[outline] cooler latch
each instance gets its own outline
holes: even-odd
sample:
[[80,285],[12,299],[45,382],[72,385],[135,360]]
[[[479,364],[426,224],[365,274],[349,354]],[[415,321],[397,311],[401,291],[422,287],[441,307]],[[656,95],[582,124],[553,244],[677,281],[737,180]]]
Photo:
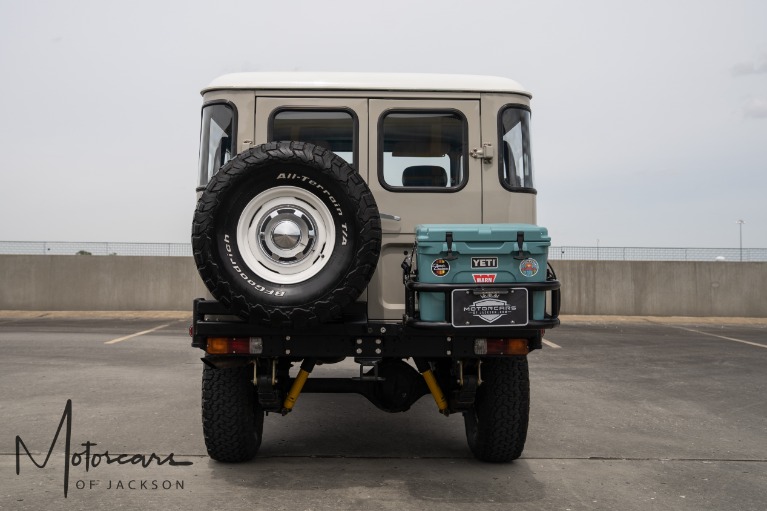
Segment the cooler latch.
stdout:
[[524,231],[518,231],[516,241],[518,248],[518,254],[514,255],[514,259],[521,260],[525,259],[523,247],[524,241]]
[[458,259],[458,256],[453,255],[452,251],[453,241],[453,233],[448,231],[446,234],[447,254],[445,260],[449,261]]

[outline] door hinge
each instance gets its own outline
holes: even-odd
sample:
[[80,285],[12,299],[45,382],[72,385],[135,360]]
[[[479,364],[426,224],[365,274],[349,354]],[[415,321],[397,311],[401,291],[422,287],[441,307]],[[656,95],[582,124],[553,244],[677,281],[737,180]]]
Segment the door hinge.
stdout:
[[475,148],[470,151],[470,156],[477,159],[482,159],[486,163],[491,163],[494,156],[494,149],[492,144],[482,144],[482,148]]

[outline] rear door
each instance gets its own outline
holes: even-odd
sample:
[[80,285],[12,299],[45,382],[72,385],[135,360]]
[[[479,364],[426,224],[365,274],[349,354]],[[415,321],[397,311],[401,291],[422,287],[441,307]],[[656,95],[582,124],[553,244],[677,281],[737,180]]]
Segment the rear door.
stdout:
[[474,100],[369,100],[368,184],[373,193],[382,216],[383,239],[382,253],[378,268],[368,288],[368,310],[370,319],[401,319],[404,309],[404,293],[401,264],[406,250],[412,250],[416,224],[482,223],[482,161],[469,156],[471,149],[481,147],[480,118],[480,103]]
[[529,97],[505,94],[482,94],[481,104],[482,114],[483,145],[488,144],[493,147],[493,158],[483,159],[483,199],[486,206],[483,215],[483,223],[536,223],[536,191],[534,187],[530,135],[530,120]]

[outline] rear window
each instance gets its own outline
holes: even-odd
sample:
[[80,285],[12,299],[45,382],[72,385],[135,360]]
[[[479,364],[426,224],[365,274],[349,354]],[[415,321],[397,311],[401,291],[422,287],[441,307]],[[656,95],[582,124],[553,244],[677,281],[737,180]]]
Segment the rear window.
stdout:
[[233,157],[234,139],[234,131],[236,112],[233,106],[228,103],[216,103],[205,105],[202,110],[202,121],[200,141],[199,166],[199,187],[205,187],[217,170]]
[[501,110],[499,117],[499,130],[501,154],[499,160],[500,167],[499,171],[501,180],[504,187],[516,191],[527,191],[534,192],[532,159],[530,141],[530,112],[526,109],[510,106]]
[[466,181],[467,156],[466,145],[467,128],[465,119],[460,113],[453,111],[390,111],[383,115],[379,124],[379,180],[384,188],[396,191],[454,191],[462,187]]
[[269,126],[269,141],[287,141],[291,140],[309,142],[331,150],[352,165],[356,165],[356,118],[351,112],[344,110],[293,110],[283,109],[272,114]]

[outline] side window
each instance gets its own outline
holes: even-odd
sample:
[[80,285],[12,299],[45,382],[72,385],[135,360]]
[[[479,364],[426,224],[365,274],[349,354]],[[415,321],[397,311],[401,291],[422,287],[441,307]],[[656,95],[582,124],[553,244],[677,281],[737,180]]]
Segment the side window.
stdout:
[[199,187],[205,187],[217,170],[233,157],[234,139],[234,131],[236,112],[232,105],[223,103],[205,105],[202,110],[202,119],[199,160]]
[[284,141],[291,140],[307,142],[329,149],[352,165],[356,165],[356,118],[351,112],[343,110],[294,110],[282,109],[272,114],[269,124],[269,141]]
[[466,141],[467,125],[465,118],[459,113],[452,111],[391,111],[384,114],[379,123],[379,179],[383,187],[395,191],[455,191],[465,185],[467,161]]
[[499,120],[499,146],[502,152],[499,159],[500,167],[499,171],[502,183],[506,188],[519,190],[520,189],[534,190],[532,160],[530,142],[530,112],[526,109],[515,107],[506,107],[500,111]]

